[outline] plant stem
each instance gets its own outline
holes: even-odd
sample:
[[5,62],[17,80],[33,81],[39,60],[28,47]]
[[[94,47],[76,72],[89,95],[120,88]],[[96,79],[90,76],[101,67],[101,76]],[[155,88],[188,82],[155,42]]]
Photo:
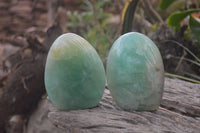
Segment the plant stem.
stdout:
[[181,79],[195,83],[200,84],[200,81],[189,78],[178,75],[173,74],[169,73],[165,73],[165,76],[173,77]]
[[176,41],[172,40],[165,40],[162,42],[172,42],[178,45],[183,48],[190,54],[199,62],[200,62],[200,59],[195,55],[186,47],[184,46],[180,43]]
[[143,0],[141,1],[143,6],[145,9],[143,9],[147,11],[145,12],[147,12],[153,16],[153,18],[160,22],[162,25],[164,22],[160,15],[156,12],[152,6],[151,2],[148,0]]

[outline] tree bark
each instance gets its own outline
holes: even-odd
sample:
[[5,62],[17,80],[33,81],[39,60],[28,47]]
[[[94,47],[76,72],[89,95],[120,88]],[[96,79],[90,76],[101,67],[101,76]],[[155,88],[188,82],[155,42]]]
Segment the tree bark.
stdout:
[[[36,107],[42,96],[45,92],[44,79],[44,74],[46,58],[48,50],[53,42],[62,32],[62,31],[59,25],[54,25],[48,29],[45,40],[42,44],[37,40],[36,35],[28,34],[26,38],[26,42],[22,48],[15,53],[9,56],[4,62],[9,62],[10,66],[8,72],[4,77],[0,77],[0,133],[9,133],[9,132],[13,133],[11,129],[13,124],[12,116],[19,116],[20,119],[26,120]],[[8,128],[7,132],[5,128]]]
[[166,78],[165,83],[164,93],[162,103],[158,110],[153,112],[144,111],[140,112],[135,111],[131,112],[124,111],[118,107],[116,105],[112,99],[109,90],[105,89],[104,95],[98,107],[90,109],[71,111],[60,111],[55,108],[48,99],[43,99],[40,104],[36,112],[32,116],[29,121],[27,129],[27,133],[42,133],[42,131],[58,133],[62,132],[71,133],[71,132],[75,133],[109,133],[113,132],[118,133],[148,132],[154,132],[158,133],[162,132],[191,133],[200,133],[200,127],[199,125],[200,121],[200,85],[187,82],[176,79],[172,79]]

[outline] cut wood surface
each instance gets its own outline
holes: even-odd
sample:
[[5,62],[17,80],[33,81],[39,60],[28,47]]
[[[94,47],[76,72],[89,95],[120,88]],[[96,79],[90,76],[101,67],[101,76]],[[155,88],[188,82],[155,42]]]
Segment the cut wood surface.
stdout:
[[71,111],[60,111],[54,108],[54,107],[48,99],[43,99],[35,112],[31,117],[29,121],[27,129],[27,133],[41,133],[45,132],[64,133],[102,133],[126,133],[145,132],[152,133],[150,132],[160,133],[164,132],[166,133],[170,132],[177,133],[200,133],[200,85],[187,82],[176,79],[165,78],[165,82],[164,93],[162,103],[158,110],[153,112],[144,111],[140,112],[136,111],[130,112],[124,111],[117,107],[112,98],[108,89],[106,89],[103,97],[98,107],[90,109]]

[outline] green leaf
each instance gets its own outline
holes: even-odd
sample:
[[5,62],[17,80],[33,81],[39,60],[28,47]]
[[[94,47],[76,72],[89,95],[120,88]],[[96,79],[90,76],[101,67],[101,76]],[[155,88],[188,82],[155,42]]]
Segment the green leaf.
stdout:
[[167,24],[170,26],[175,27],[177,31],[180,27],[180,22],[186,17],[191,14],[195,12],[199,12],[200,10],[200,9],[192,9],[194,10],[190,10],[179,12],[173,13],[172,16],[171,14],[167,20]]
[[160,9],[164,10],[165,9],[169,7],[175,0],[161,0],[160,3]]
[[194,18],[191,16],[190,15],[189,24],[189,25],[193,35],[195,36],[198,41],[199,43],[200,41],[200,22],[199,22]]
[[97,1],[96,5],[95,3],[96,8],[101,8],[106,5],[109,1],[110,0],[99,0],[101,1]]
[[122,26],[121,35],[125,34],[126,33],[131,31],[132,30],[132,26],[133,20],[137,6],[140,0],[131,0],[127,2],[123,10],[122,17]]
[[91,20],[93,16],[93,13],[91,12],[87,12],[83,14],[83,18],[88,19],[86,20]]
[[108,27],[104,27],[108,24],[109,24],[110,20],[109,22],[109,19],[106,19],[105,21],[104,19],[101,25],[102,30],[103,28],[107,28]]

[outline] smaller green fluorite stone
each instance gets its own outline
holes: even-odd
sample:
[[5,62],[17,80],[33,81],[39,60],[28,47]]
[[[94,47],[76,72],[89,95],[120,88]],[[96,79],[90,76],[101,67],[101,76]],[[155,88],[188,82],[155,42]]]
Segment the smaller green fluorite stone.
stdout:
[[71,110],[91,108],[97,106],[103,94],[105,86],[105,72],[102,61],[95,50],[86,40],[79,36],[75,34],[71,33],[67,33],[62,35],[55,40],[50,49],[47,58],[45,70],[45,84],[48,96],[51,101],[55,107],[61,110]]
[[113,45],[109,53],[107,64],[107,76],[108,86],[110,90],[112,96],[117,105],[126,110],[156,110],[160,104],[162,96],[163,91],[164,79],[164,71],[163,62],[159,51],[155,44],[147,37],[141,33],[132,32],[123,35],[116,40]]

